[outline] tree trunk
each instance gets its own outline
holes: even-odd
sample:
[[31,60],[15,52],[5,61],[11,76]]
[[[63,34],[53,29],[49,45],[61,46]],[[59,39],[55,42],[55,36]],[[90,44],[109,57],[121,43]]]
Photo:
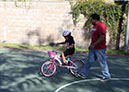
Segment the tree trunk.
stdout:
[[122,28],[123,18],[124,20],[123,16],[125,12],[126,6],[126,4],[123,4],[122,7],[122,12],[121,17],[119,23],[118,27],[119,25],[118,30],[118,32],[116,40],[116,48],[114,49],[119,50],[120,50],[120,46],[119,48],[120,44],[120,35],[122,32],[123,31]]
[[120,34],[117,35],[116,44],[116,50],[117,50],[121,49],[119,48],[120,42]]

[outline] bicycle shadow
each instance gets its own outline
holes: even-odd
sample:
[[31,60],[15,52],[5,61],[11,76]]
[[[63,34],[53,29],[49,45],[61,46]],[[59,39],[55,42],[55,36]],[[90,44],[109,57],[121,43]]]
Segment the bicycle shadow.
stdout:
[[[38,51],[27,51],[16,49],[4,49],[3,52],[0,53],[1,58],[0,61],[0,79],[0,86],[1,84],[0,90],[4,90],[8,92],[23,92],[30,91],[27,89],[31,89],[32,91],[33,87],[35,87],[41,85],[45,85],[44,81],[45,82],[49,83],[54,81],[56,79],[53,79],[54,77],[49,80],[45,77],[43,75],[39,75],[40,68],[43,63],[48,60],[49,60],[47,53],[42,52]],[[57,66],[58,70],[54,75],[54,76],[60,74],[69,74],[68,70]],[[51,92],[51,90],[49,90],[49,86],[48,88],[47,86],[42,89],[42,86],[40,90],[44,90],[48,92]],[[47,81],[42,80],[45,78]],[[60,81],[56,81],[54,82],[58,82]]]
[[[0,61],[0,92],[52,92],[62,84],[73,81],[80,80],[80,79],[73,77],[70,73],[68,69],[64,68],[58,66],[57,69],[56,73],[53,76],[49,77],[44,77],[43,75],[39,75],[40,68],[43,63],[48,60],[49,60],[47,53],[38,51],[28,51],[20,50],[2,49],[0,53],[1,58]],[[110,72],[112,77],[129,77],[128,73],[127,73],[129,69],[128,68],[129,63],[125,57],[125,61],[123,56],[123,58],[113,57],[107,56],[108,66],[109,64]],[[88,79],[89,78],[101,77],[101,71],[99,63],[96,61],[93,65],[89,73]],[[72,58],[72,59],[79,58],[85,61],[86,61],[86,59],[87,55],[83,54],[75,54]],[[91,82],[85,85],[101,85],[103,84],[98,82],[93,83]],[[82,85],[77,85],[78,87],[74,86],[74,91],[76,92],[78,89],[80,86],[80,88],[84,86]],[[100,87],[101,86],[95,86],[96,92],[101,92]],[[117,89],[116,84],[112,84],[112,86],[111,90],[115,92],[114,88],[116,87]],[[122,84],[125,86],[125,89],[128,89],[128,87],[124,85],[122,81],[118,82]],[[109,83],[105,85],[110,85],[110,83]],[[107,90],[109,89],[107,88],[106,88]],[[121,61],[124,60],[123,62]],[[121,68],[122,66],[122,70]]]

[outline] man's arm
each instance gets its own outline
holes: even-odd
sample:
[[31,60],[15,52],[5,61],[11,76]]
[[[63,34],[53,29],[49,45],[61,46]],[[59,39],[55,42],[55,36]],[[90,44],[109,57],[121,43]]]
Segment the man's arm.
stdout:
[[103,35],[101,35],[99,39],[94,43],[89,46],[89,50],[91,50],[97,45],[103,41],[105,37],[104,33]]

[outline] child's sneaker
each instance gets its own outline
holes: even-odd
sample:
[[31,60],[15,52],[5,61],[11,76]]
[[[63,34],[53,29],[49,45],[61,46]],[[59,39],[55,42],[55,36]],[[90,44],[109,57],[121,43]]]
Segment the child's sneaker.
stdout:
[[66,63],[62,63],[62,66],[67,66],[67,64]]
[[70,66],[71,66],[71,63],[69,61],[67,65]]

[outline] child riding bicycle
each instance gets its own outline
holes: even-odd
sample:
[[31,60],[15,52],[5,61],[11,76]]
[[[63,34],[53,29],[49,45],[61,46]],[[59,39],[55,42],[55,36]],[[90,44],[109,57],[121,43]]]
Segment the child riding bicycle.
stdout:
[[71,32],[68,30],[64,30],[62,34],[62,35],[65,39],[65,41],[64,42],[56,43],[56,45],[63,44],[67,44],[68,46],[69,47],[65,46],[63,46],[68,48],[63,52],[62,52],[61,56],[63,60],[63,61],[62,65],[65,66],[67,65],[66,60],[66,58],[64,58],[68,55],[70,55],[74,54],[75,50],[74,43],[75,45],[75,42],[73,36],[71,36]]

